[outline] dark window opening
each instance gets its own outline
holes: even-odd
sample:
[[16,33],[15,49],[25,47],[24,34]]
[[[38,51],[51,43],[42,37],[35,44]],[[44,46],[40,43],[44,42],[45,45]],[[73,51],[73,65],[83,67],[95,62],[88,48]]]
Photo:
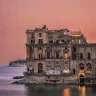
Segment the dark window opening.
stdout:
[[43,73],[43,65],[44,64],[40,63],[38,65],[38,73]]
[[38,43],[40,44],[44,44],[43,43],[42,39],[39,39]]
[[39,33],[39,37],[42,37],[42,33]]
[[59,52],[56,52],[56,58],[59,58]]
[[72,48],[73,52],[76,52],[76,47],[74,47]]
[[91,56],[89,52],[88,55],[88,59],[91,59]]
[[59,44],[59,40],[58,41],[57,39],[56,44]]
[[50,79],[50,76],[48,76],[48,79]]
[[31,38],[34,39],[34,34],[32,32]]
[[73,74],[75,74],[75,69],[73,69]]
[[35,40],[31,40],[31,44],[35,44]]
[[50,58],[50,52],[47,52],[47,58]]
[[80,53],[80,59],[83,59],[83,53]]
[[90,63],[87,64],[87,69],[92,69],[92,67]]
[[28,58],[32,58],[32,47],[30,47],[30,57]]
[[76,59],[77,57],[78,56],[74,53],[72,53],[72,59]]
[[65,50],[68,50],[67,46],[66,48],[65,46]]

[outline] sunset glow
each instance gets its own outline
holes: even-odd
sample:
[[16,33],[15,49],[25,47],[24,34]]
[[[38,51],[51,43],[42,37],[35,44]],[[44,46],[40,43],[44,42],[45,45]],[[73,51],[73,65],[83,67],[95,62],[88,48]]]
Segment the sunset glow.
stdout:
[[25,45],[26,41],[26,36],[25,31],[28,29],[33,29],[36,27],[41,27],[45,24],[47,25],[48,29],[54,29],[67,28],[70,30],[81,30],[81,31],[87,39],[87,42],[92,42],[92,43],[96,42],[96,10],[95,12],[96,6],[96,0],[0,0],[0,64],[8,64],[12,60],[21,59],[25,59],[26,57],[26,49]]

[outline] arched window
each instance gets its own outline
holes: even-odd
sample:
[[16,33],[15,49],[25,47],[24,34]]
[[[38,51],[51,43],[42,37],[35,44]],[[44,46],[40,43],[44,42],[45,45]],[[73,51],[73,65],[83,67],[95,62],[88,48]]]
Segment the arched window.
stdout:
[[87,58],[90,59],[91,59],[91,55],[88,51]]
[[43,73],[43,65],[44,64],[40,63],[38,65],[38,73]]
[[87,65],[87,73],[90,74],[92,73],[92,66],[89,62]]
[[90,63],[87,64],[87,69],[92,69],[92,67]]
[[85,64],[81,63],[79,65],[80,70],[84,70],[84,65]]
[[37,53],[39,58],[42,58],[43,56],[43,49],[42,48],[38,48]]
[[40,36],[38,37],[42,37],[42,33],[37,34]]
[[80,59],[83,59],[83,53],[80,53]]

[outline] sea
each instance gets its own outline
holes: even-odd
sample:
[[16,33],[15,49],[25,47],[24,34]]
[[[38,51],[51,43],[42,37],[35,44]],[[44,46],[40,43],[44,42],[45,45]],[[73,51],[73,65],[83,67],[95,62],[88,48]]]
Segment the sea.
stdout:
[[23,76],[23,72],[26,71],[26,67],[11,67],[1,66],[0,69],[0,96],[96,96],[96,88],[95,86],[91,86],[85,87],[85,86],[69,85],[30,85],[10,84],[13,82],[17,80],[15,79],[14,81],[13,77],[16,76]]

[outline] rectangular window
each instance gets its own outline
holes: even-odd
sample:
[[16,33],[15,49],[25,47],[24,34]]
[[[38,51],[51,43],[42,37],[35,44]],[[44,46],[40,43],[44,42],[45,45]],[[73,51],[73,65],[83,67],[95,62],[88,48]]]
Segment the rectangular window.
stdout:
[[35,44],[35,40],[31,40],[31,44]]
[[32,32],[31,38],[34,39],[34,34]]
[[80,59],[83,59],[83,53],[80,53]]
[[39,39],[38,43],[40,44],[44,44],[43,43],[42,39]]
[[87,53],[87,57],[90,61],[91,57],[91,54],[89,53]]
[[56,52],[56,58],[59,58],[59,52]]
[[50,58],[50,52],[47,52],[47,58]]

